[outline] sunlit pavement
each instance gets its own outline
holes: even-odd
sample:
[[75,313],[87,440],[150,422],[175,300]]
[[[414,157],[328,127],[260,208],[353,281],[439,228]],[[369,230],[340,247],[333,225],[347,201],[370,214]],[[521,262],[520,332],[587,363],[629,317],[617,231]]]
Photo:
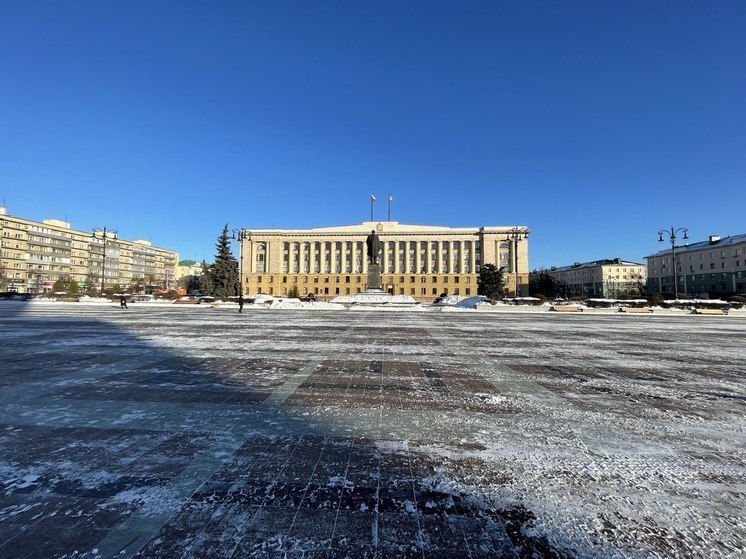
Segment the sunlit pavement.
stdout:
[[182,557],[189,558],[420,557],[424,558],[565,557],[741,557],[746,536],[744,525],[746,320],[705,316],[571,315],[277,310],[169,307],[5,303],[0,306],[0,558]]

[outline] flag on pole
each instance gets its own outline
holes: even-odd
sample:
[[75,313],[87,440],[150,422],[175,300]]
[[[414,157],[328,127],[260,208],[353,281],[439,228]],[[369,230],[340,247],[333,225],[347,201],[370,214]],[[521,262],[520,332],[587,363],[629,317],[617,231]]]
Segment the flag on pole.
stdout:
[[393,197],[390,193],[388,196],[388,200],[389,202],[393,200]]
[[376,200],[375,196],[373,195],[371,195],[371,202],[375,202]]

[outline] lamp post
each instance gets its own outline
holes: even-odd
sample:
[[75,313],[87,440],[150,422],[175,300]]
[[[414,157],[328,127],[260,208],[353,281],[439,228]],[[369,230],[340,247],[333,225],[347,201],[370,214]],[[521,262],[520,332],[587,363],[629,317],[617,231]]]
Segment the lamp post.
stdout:
[[683,241],[688,239],[687,233],[688,229],[684,227],[676,229],[672,226],[669,230],[664,229],[658,231],[659,238],[658,241],[663,242],[664,240],[663,235],[665,234],[669,236],[669,240],[671,244],[674,290],[675,298],[678,299],[677,277],[675,244],[677,239],[676,234],[681,231],[683,232]]
[[529,236],[530,231],[525,227],[512,227],[507,233],[509,234],[505,240],[512,241],[514,261],[515,287],[514,292],[516,299],[519,295],[519,284],[518,261],[518,243]]
[[243,267],[242,265],[243,259],[242,255],[243,251],[243,242],[249,238],[249,232],[244,229],[234,229],[233,232],[232,239],[239,241],[239,294],[242,295],[243,293]]
[[102,228],[94,228],[92,235],[94,239],[101,238],[103,241],[103,248],[102,271],[100,293],[103,294],[105,285],[106,250],[107,241],[110,235],[115,239],[117,238],[117,231],[104,227]]

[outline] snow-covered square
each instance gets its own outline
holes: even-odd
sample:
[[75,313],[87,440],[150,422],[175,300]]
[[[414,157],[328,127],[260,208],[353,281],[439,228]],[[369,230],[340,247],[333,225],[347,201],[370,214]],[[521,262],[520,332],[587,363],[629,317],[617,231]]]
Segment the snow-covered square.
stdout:
[[496,558],[558,558],[743,557],[746,532],[744,509],[746,461],[746,319],[737,316],[641,315],[620,313],[452,312],[293,309],[225,306],[132,304],[127,311],[112,305],[7,302],[0,304],[0,556],[7,558],[201,557],[218,558]]

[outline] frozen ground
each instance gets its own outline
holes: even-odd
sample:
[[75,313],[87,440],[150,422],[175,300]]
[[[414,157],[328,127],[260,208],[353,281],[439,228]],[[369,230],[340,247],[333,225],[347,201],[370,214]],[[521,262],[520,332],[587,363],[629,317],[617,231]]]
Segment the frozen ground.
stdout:
[[109,305],[0,303],[0,558],[182,557],[187,558],[415,557],[426,558],[560,557],[564,558],[743,557],[746,528],[744,519],[746,319],[682,315],[455,313],[246,309],[131,305],[129,312]]

